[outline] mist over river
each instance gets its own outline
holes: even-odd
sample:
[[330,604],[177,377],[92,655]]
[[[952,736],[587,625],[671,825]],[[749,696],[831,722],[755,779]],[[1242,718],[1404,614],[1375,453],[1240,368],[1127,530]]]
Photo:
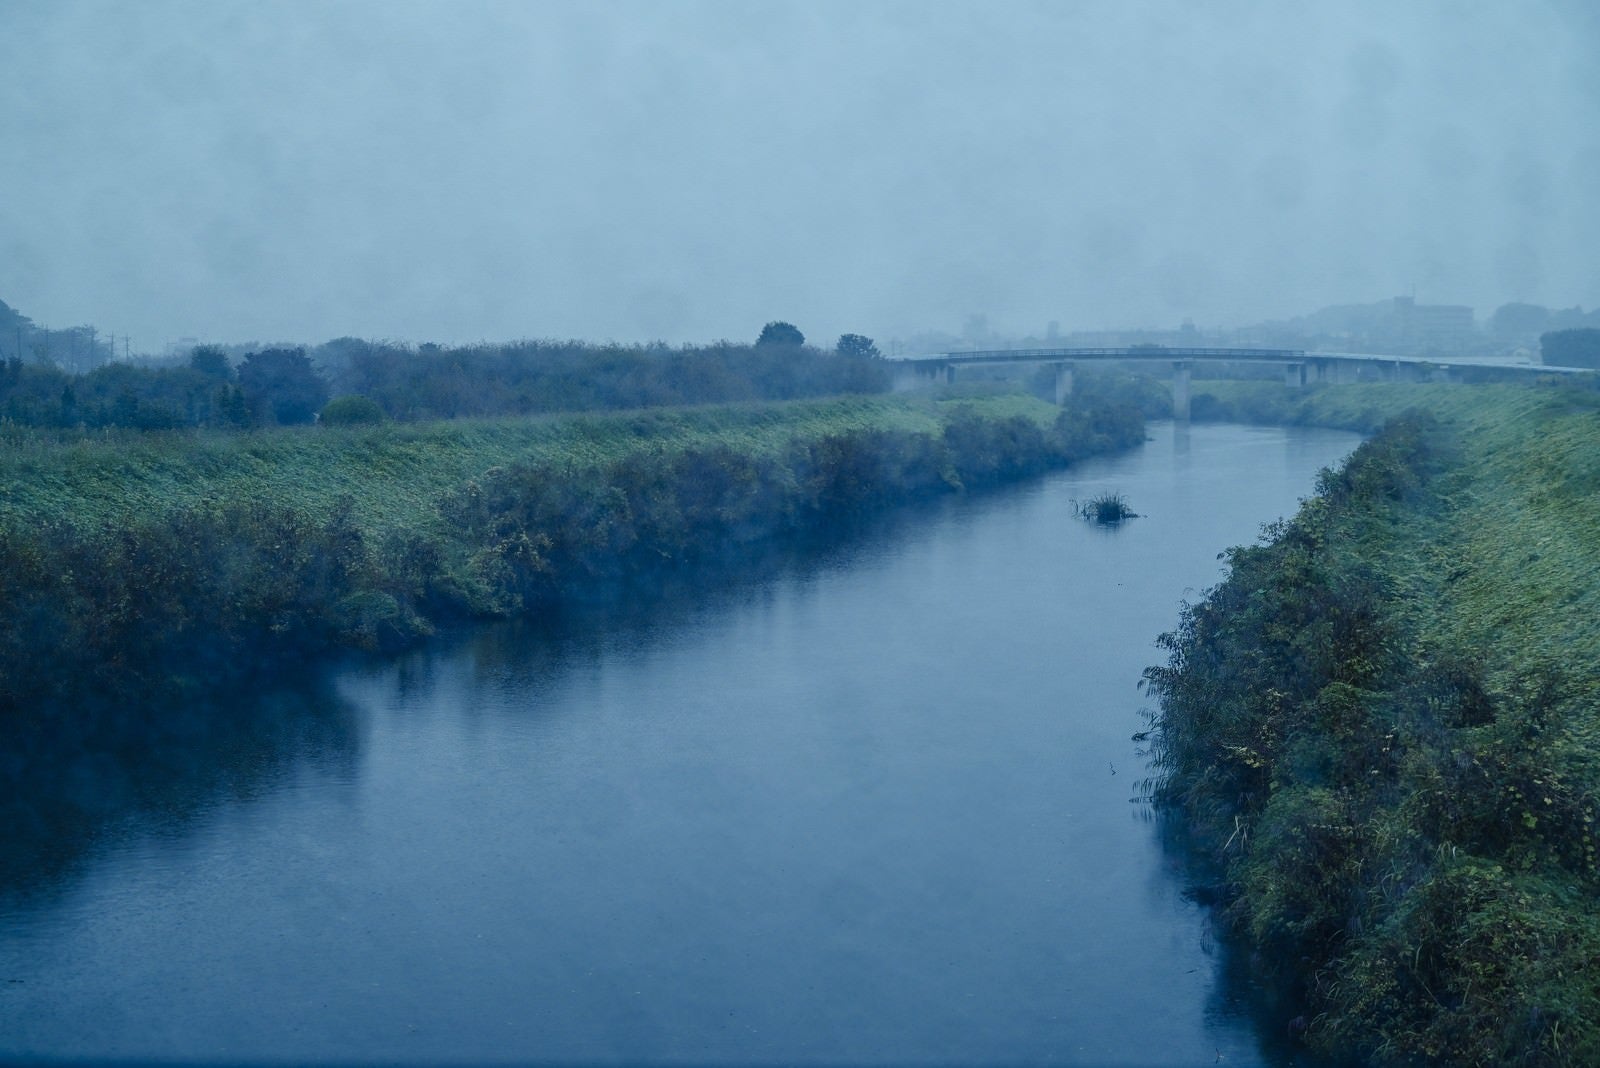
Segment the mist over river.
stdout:
[[[917,1063],[1268,1064],[1284,1056],[1228,980],[1204,909],[1183,898],[1184,873],[1135,795],[1145,767],[1131,735],[1145,727],[1136,682],[1180,604],[1220,579],[1219,552],[1287,513],[1359,439],[1337,431],[1155,424],[1145,447],[1022,486],[899,514],[846,544],[692,595],[551,627],[495,625],[389,662],[342,668],[304,688],[253,698],[223,725],[197,713],[146,747],[83,761],[0,835],[0,1056],[261,1062]],[[1074,519],[1073,500],[1119,491],[1142,516],[1113,530]]]

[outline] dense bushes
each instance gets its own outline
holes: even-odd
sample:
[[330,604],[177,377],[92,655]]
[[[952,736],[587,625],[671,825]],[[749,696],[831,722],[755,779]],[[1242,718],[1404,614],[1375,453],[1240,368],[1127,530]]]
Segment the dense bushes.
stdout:
[[1147,373],[1092,369],[1084,368],[1075,375],[1074,396],[1078,403],[1093,409],[1134,407],[1147,419],[1164,419],[1172,417],[1172,390],[1170,379]]
[[369,398],[357,395],[343,395],[332,399],[325,405],[318,417],[318,422],[326,426],[350,426],[373,425],[383,422],[386,417],[381,407]]
[[[432,521],[382,529],[362,522],[348,500],[315,517],[290,501],[205,499],[156,514],[125,513],[115,522],[0,525],[0,718],[9,723],[95,695],[114,699],[179,687],[200,688],[280,664],[287,657],[337,648],[391,649],[417,639],[441,620],[542,610],[573,600],[606,597],[662,573],[738,557],[744,547],[837,529],[896,503],[1008,480],[1143,438],[1138,415],[1068,411],[1048,430],[1026,416],[988,416],[960,407],[939,431],[863,426],[771,436],[777,448],[740,448],[714,441],[674,449],[645,422],[636,446],[580,458],[497,467],[443,495]],[[623,431],[638,420],[622,420],[595,433]]]
[[242,501],[86,532],[61,524],[33,531],[0,530],[0,691],[0,705],[12,714],[87,695],[126,696],[132,684],[197,688],[277,664],[282,656],[337,644],[377,646],[414,634],[418,621],[403,618],[398,598],[380,604],[395,580],[384,573],[346,509],[319,523],[290,507]]
[[[1481,544],[1475,469],[1462,465],[1457,438],[1429,417],[1413,414],[1396,420],[1320,484],[1294,520],[1271,527],[1266,544],[1229,551],[1230,577],[1183,613],[1178,630],[1161,638],[1170,659],[1146,674],[1160,705],[1153,735],[1157,798],[1181,816],[1193,839],[1219,863],[1223,882],[1210,890],[1281,989],[1299,999],[1309,1039],[1324,1051],[1382,1063],[1587,1064],[1600,1060],[1600,932],[1595,822],[1600,816],[1600,748],[1593,719],[1594,670],[1562,646],[1579,635],[1562,608],[1540,598],[1514,608],[1518,639],[1479,627],[1486,605],[1515,604],[1522,578],[1513,571],[1476,575],[1477,552],[1506,546],[1504,528]],[[1592,581],[1587,548],[1567,560]],[[1542,526],[1545,549],[1517,555],[1534,562],[1558,541]],[[1557,483],[1545,480],[1545,509]]]
[[[744,546],[838,528],[892,505],[952,491],[998,484],[1142,440],[1144,426],[1136,413],[1122,413],[1121,421],[1073,411],[1047,431],[1023,415],[995,419],[958,407],[939,435],[900,430],[867,428],[796,439],[776,455],[745,452],[718,445],[673,454],[641,451],[587,470],[545,464],[497,468],[445,498],[440,510],[473,549],[465,583],[491,611],[519,611],[573,597],[603,596],[641,575],[737,554]],[[1099,435],[1069,437],[1081,419],[1103,425]]]

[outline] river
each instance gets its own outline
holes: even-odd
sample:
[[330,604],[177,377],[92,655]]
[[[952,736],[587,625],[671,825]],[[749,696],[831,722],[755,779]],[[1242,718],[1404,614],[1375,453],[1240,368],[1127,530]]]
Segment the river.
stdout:
[[[1184,871],[1135,797],[1145,769],[1132,735],[1144,726],[1136,682],[1180,604],[1220,578],[1218,552],[1287,512],[1358,439],[1332,431],[1155,424],[1145,447],[1024,486],[900,515],[848,544],[673,600],[549,628],[493,626],[388,662],[344,667],[306,686],[176,717],[165,738],[75,758],[0,834],[0,1055],[237,1062],[890,1063],[1272,1064],[1285,1056],[1226,971],[1205,910],[1184,898]],[[1072,500],[1119,490],[1142,517],[1109,530],[1073,518]]]

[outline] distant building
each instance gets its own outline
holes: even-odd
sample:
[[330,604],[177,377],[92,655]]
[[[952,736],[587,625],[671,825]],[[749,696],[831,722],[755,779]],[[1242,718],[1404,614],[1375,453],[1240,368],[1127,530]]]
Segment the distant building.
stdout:
[[1470,306],[1447,305],[1419,305],[1410,297],[1396,297],[1392,303],[1398,345],[1409,352],[1448,354],[1471,344],[1476,333],[1473,310]]

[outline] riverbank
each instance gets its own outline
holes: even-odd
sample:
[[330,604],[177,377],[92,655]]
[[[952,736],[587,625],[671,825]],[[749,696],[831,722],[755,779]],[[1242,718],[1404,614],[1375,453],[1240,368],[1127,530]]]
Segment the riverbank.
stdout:
[[[0,975],[23,982],[0,985],[0,1058],[335,1062],[509,1060],[533,1063],[1031,1063],[1275,1065],[1218,975],[1209,920],[1189,903],[1156,834],[1129,817],[1138,675],[1182,591],[1217,581],[1216,547],[1250,539],[1262,517],[1286,514],[1317,473],[1358,443],[1343,432],[1156,425],[1143,445],[1007,487],[897,508],[821,546],[792,548],[676,593],[532,620],[456,628],[399,657],[343,657],[214,714],[209,706],[164,708],[165,733],[64,764],[28,802],[34,825],[0,816]],[[1111,529],[1074,519],[1072,504],[1109,487],[1123,491],[1144,517]]]
[[1156,791],[1220,863],[1221,879],[1205,889],[1302,1011],[1289,1024],[1321,1052],[1379,1063],[1586,1064],[1600,1061],[1600,886],[1595,827],[1600,810],[1600,510],[1600,397],[1591,392],[1505,386],[1346,386],[1301,392],[1226,382],[1218,392],[1217,415],[1365,429],[1391,421],[1261,546],[1231,550],[1229,579],[1184,613],[1177,630],[1163,639],[1171,659],[1146,677],[1161,706],[1155,718]]
[[197,693],[341,647],[390,651],[420,640],[444,620],[532,614],[571,601],[615,596],[651,576],[730,560],[754,546],[840,527],[899,502],[1009,481],[1142,440],[1143,422],[1133,410],[1058,408],[1016,395],[938,401],[871,398],[547,418],[275,431],[243,435],[79,435],[66,440],[10,427],[0,481],[0,720],[16,731],[74,711],[173,693]]

